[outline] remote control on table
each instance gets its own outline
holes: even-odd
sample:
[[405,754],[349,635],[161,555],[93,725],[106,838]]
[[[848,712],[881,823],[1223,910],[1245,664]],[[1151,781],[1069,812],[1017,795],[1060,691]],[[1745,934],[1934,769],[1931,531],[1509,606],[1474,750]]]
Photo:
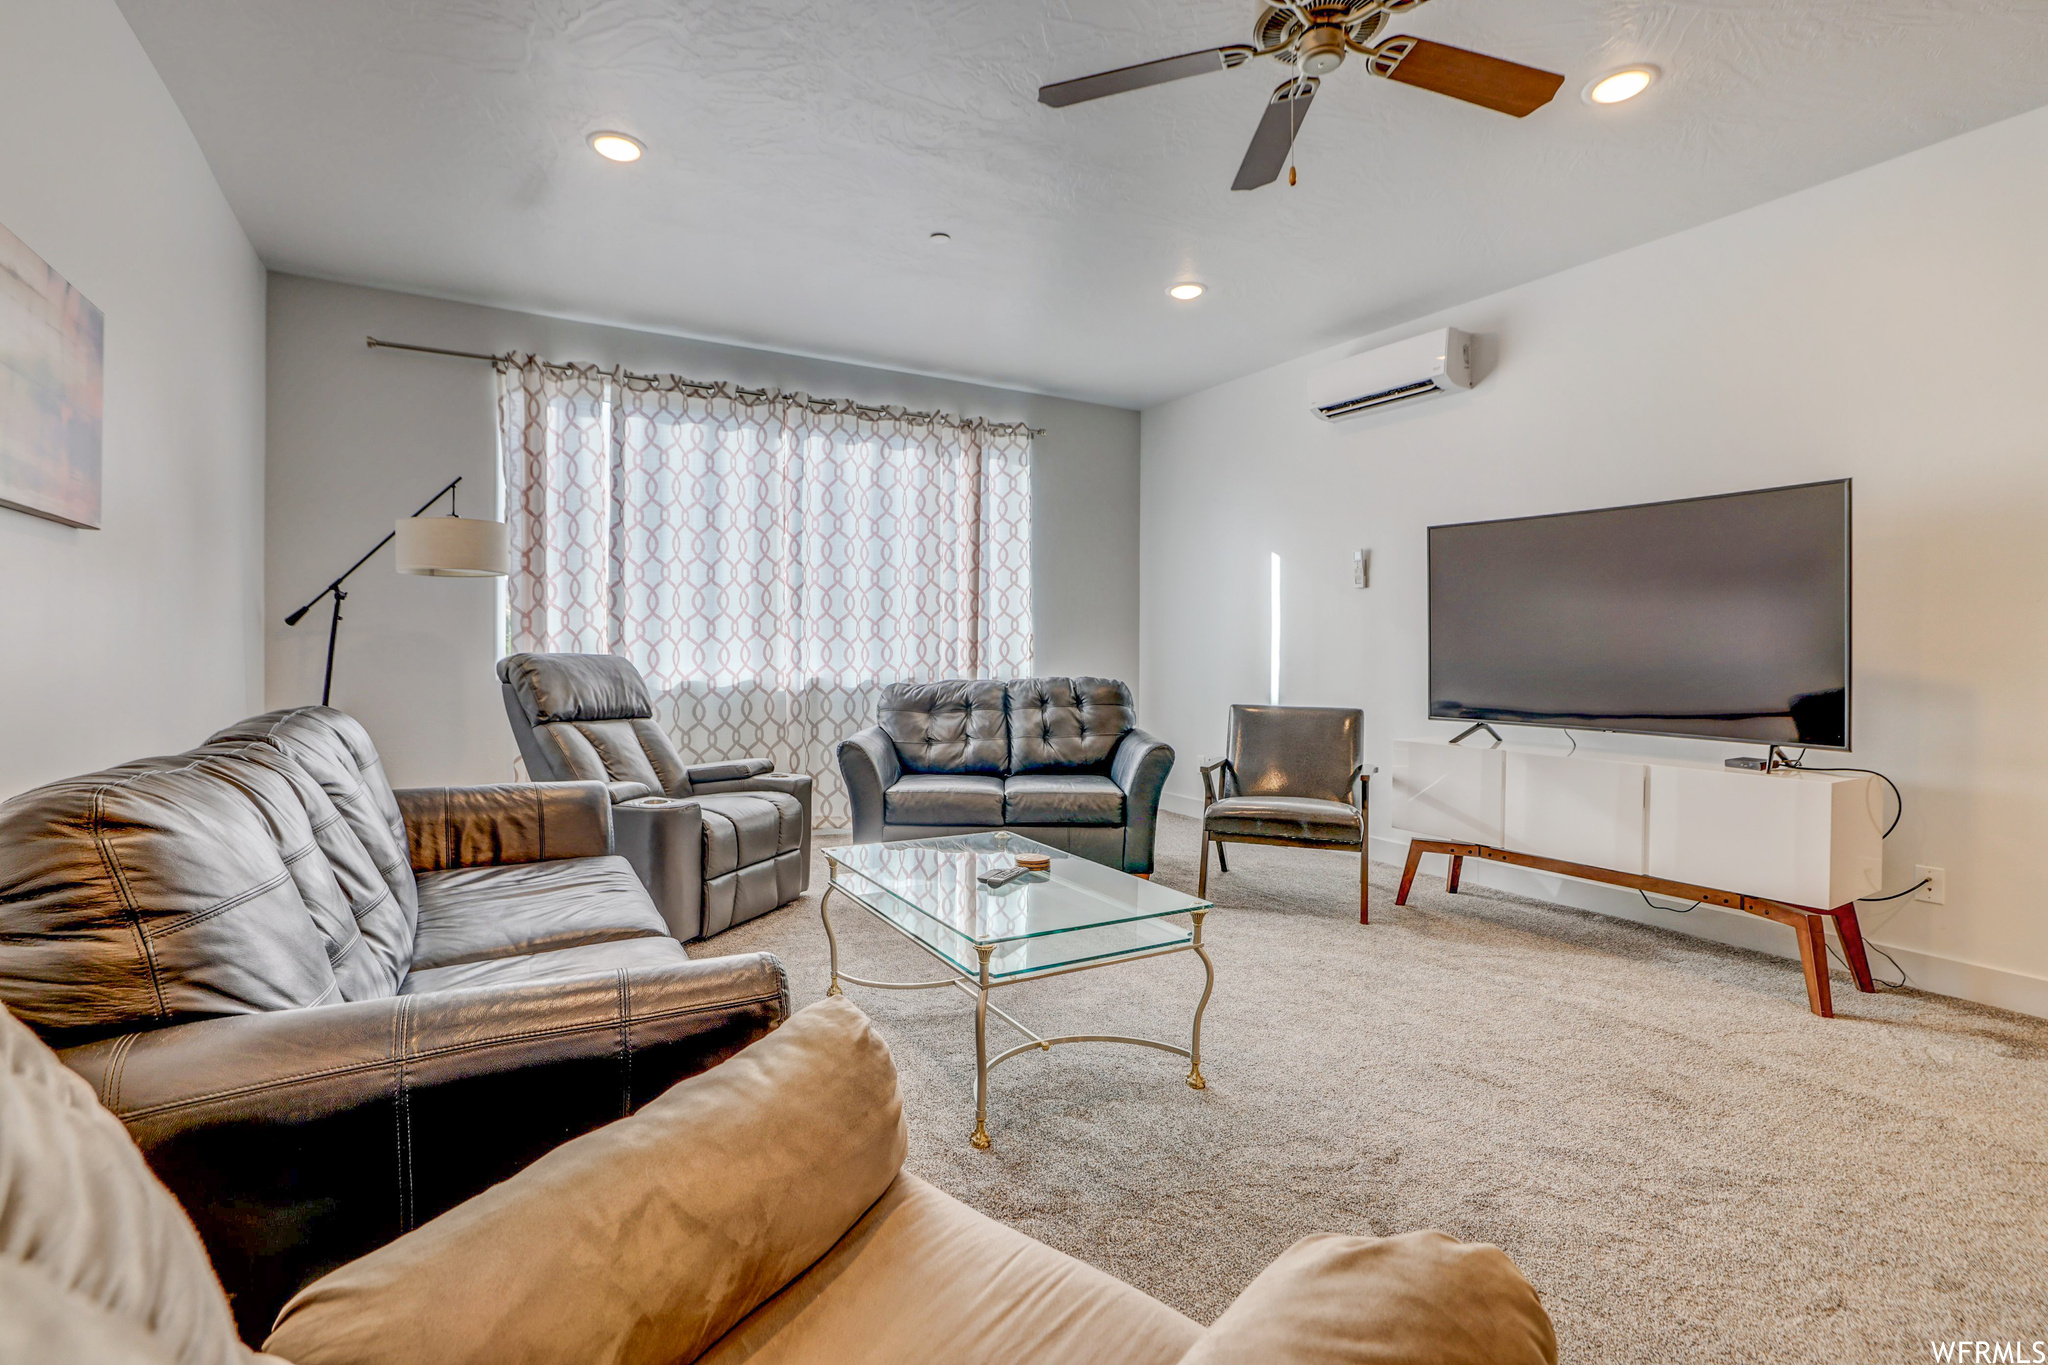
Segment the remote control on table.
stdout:
[[1028,875],[1028,870],[1017,866],[1009,866],[993,870],[978,879],[984,884],[992,888],[1000,887],[1020,877]]

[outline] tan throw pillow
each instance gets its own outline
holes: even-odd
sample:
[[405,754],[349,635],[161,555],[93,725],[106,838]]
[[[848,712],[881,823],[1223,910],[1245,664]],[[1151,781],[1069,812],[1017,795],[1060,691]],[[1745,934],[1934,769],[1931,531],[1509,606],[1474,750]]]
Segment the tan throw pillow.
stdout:
[[[0,1319],[0,1360],[120,1359],[113,1342],[134,1354],[149,1352],[177,1365],[238,1365],[252,1358],[235,1333],[228,1303],[193,1226],[175,1199],[154,1177],[120,1121],[98,1103],[90,1087],[11,1014],[0,1009]],[[104,1353],[66,1354],[52,1342],[105,1342]],[[41,1342],[40,1347],[13,1352],[20,1342]],[[13,1307],[35,1301],[33,1314]]]
[[1186,1355],[1180,1365],[1557,1365],[1557,1348],[1553,1328],[1532,1286],[1503,1252],[1490,1245],[1460,1243],[1439,1232],[1419,1232],[1381,1239],[1320,1234],[1301,1240],[1264,1269]]
[[515,1176],[304,1289],[286,1305],[264,1349],[299,1365],[463,1364],[664,1365],[693,1360],[748,1313],[821,1257],[896,1178],[907,1149],[896,1071],[885,1046],[855,1005],[834,998],[812,1006],[730,1060],[678,1084],[633,1115],[561,1146]]

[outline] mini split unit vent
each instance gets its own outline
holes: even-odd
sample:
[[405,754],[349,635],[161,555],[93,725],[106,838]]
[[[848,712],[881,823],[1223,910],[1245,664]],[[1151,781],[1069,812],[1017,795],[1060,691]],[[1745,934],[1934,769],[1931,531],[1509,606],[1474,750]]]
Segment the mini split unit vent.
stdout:
[[1454,329],[1441,329],[1395,344],[1358,354],[1310,372],[1307,384],[1309,402],[1321,417],[1330,420],[1426,398],[1453,389],[1469,389],[1473,382],[1471,374],[1471,335]]

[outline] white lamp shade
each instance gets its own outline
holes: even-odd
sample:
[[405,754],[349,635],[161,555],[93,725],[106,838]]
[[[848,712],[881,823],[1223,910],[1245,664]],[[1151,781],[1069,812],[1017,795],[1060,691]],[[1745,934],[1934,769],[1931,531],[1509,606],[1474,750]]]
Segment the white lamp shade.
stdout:
[[398,573],[414,575],[475,577],[505,576],[509,570],[508,528],[504,522],[435,516],[403,518],[397,522],[395,547]]

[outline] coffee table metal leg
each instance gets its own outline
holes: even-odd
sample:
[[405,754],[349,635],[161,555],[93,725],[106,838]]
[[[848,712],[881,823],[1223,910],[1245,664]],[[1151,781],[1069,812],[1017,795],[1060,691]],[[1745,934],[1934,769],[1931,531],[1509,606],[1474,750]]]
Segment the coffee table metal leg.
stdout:
[[987,1037],[987,1018],[990,985],[989,961],[994,945],[976,945],[979,961],[979,988],[976,1012],[977,1079],[976,1084],[976,1128],[969,1141],[975,1149],[987,1150],[992,1144],[986,1126],[988,1086]]
[[1213,964],[1202,942],[1203,919],[1206,911],[1191,911],[1193,925],[1192,950],[1200,957],[1205,969],[1205,986],[1194,1015],[1190,1053],[1191,1067],[1187,1077],[1187,1086],[1199,1090],[1206,1089],[1206,1082],[1200,1071],[1200,1040],[1202,1019],[1213,989],[1214,975]]
[[820,912],[828,942],[830,961],[830,980],[827,993],[828,997],[844,995],[839,983],[838,958],[836,938],[829,917],[829,900],[837,884],[828,882],[820,901]]

